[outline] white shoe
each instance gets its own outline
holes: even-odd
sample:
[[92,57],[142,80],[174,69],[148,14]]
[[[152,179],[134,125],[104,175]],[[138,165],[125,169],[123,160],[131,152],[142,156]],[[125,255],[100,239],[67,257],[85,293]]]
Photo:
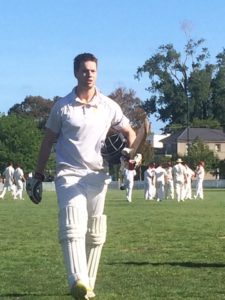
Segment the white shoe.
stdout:
[[94,299],[95,298],[95,294],[92,290],[88,290],[87,293],[87,295],[85,295],[89,298],[87,299]]
[[74,299],[79,300],[86,300],[93,299],[95,296],[94,292],[90,288],[86,286],[79,280],[73,285],[73,287],[71,289],[71,295],[72,295]]
[[126,198],[129,203],[132,202],[130,198],[128,197],[126,197]]

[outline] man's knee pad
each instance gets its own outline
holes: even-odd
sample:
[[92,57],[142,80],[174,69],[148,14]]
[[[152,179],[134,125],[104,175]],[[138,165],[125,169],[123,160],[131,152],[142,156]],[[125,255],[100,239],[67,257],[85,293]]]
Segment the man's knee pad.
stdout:
[[85,236],[87,229],[87,218],[84,216],[82,216],[77,208],[73,206],[68,206],[59,211],[59,240],[61,244],[68,276],[68,281],[71,287],[78,278],[88,285],[88,277],[87,262],[85,244]]
[[85,216],[81,216],[78,209],[73,206],[69,206],[64,208],[59,212],[59,238],[60,242],[64,240],[68,240],[69,239],[73,240],[77,239],[84,238],[87,230],[87,220]]
[[105,243],[107,230],[107,219],[106,215],[101,215],[99,216],[93,216],[89,221],[87,235],[87,244],[95,246],[100,245]]

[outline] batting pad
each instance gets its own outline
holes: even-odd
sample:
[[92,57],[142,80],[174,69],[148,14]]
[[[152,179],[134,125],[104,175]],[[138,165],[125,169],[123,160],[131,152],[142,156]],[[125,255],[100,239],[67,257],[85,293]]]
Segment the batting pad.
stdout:
[[94,216],[91,218],[87,234],[87,248],[88,266],[89,284],[92,289],[94,289],[96,278],[100,260],[103,244],[104,244],[106,239],[107,225],[107,219],[106,215],[101,215],[99,216]]
[[62,209],[59,213],[59,240],[61,244],[63,252],[65,264],[67,272],[68,281],[71,288],[76,280],[81,280],[84,284],[88,286],[89,282],[88,275],[87,262],[85,246],[85,236],[87,229],[87,224],[85,216],[81,216],[77,208],[73,206],[69,206]]

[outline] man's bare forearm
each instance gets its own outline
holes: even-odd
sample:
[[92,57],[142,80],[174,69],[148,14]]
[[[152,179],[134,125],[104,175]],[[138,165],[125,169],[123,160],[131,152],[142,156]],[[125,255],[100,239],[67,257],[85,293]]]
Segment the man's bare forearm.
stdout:
[[56,134],[49,130],[47,130],[44,138],[41,145],[38,157],[37,164],[35,171],[38,173],[43,174],[44,172],[45,167],[49,158],[53,144],[56,140]]

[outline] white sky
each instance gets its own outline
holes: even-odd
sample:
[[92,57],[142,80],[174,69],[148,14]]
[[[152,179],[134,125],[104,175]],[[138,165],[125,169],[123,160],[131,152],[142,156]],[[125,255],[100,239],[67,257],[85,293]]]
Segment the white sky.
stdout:
[[[98,86],[104,94],[108,95],[120,86],[134,90],[141,100],[145,100],[149,95],[144,89],[149,85],[146,77],[139,81],[133,78],[138,66],[142,66],[146,60],[156,52],[158,47],[163,44],[172,43],[178,51],[182,51],[186,41],[186,37],[182,28],[182,24],[188,24],[189,33],[193,39],[205,38],[204,46],[208,47],[213,60],[225,45],[225,0],[114,0],[110,1],[100,0],[0,0],[0,112],[6,113],[15,103],[20,103],[29,95],[53,99],[54,96],[63,96],[69,93],[75,84],[75,80],[73,76],[73,57],[82,52],[91,52],[97,56],[99,60]],[[152,128],[155,133],[159,133],[163,124],[152,115]]]

